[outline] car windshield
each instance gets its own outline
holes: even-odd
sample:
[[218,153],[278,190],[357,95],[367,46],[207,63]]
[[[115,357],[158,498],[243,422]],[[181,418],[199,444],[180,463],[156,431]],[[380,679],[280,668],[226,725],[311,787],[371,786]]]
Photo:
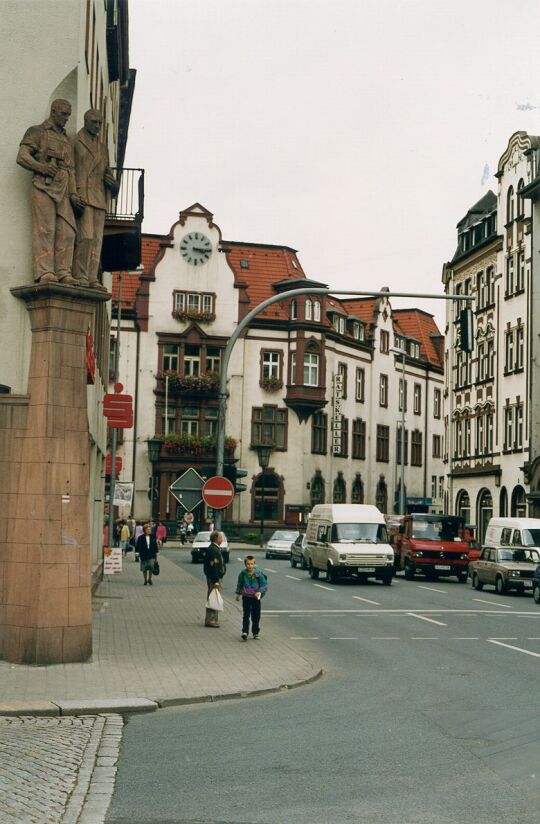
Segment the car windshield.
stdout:
[[209,542],[210,534],[210,532],[199,532],[196,536],[195,540],[198,542]]
[[298,536],[298,531],[291,531],[279,530],[274,532],[270,540],[273,541],[286,541],[291,542],[295,541]]
[[331,535],[331,541],[344,543],[347,542],[388,543],[388,536],[385,524],[367,523],[343,523],[333,525]]
[[499,550],[499,560],[504,561],[509,561],[517,563],[524,562],[524,563],[537,564],[540,562],[540,553],[535,549],[520,549]]
[[540,547],[540,529],[523,529],[523,543],[527,546],[531,546]]
[[413,517],[412,534],[413,539],[429,541],[452,541],[460,539],[460,532],[463,526],[462,520],[454,517],[445,517],[433,519],[425,519]]

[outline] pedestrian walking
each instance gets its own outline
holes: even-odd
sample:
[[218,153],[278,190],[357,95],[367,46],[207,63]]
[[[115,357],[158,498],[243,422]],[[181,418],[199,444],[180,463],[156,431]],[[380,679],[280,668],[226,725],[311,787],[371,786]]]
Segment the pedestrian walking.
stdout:
[[261,601],[268,589],[268,582],[266,576],[256,565],[255,556],[249,555],[244,558],[245,569],[239,573],[236,589],[236,602],[242,597],[243,616],[242,621],[242,640],[247,641],[249,633],[250,619],[253,639],[258,641],[260,630]]
[[[214,588],[221,589],[222,581],[226,571],[226,566],[221,553],[220,548],[223,539],[221,531],[213,531],[210,536],[210,544],[206,551],[204,561],[204,571],[207,581],[207,599]],[[219,628],[218,615],[218,611],[206,607],[205,626]]]
[[144,585],[153,585],[152,578],[154,565],[159,550],[155,536],[151,534],[151,525],[148,523],[144,525],[143,534],[138,538],[136,546],[136,552],[140,559],[140,568],[143,573],[144,581]]
[[139,557],[136,549],[138,538],[143,534],[144,530],[142,521],[138,520],[136,522],[133,539],[133,543],[135,548],[134,557],[135,562],[139,561]]
[[166,541],[167,533],[167,527],[159,519],[156,528],[156,537],[158,544],[159,549],[161,549],[163,545]]
[[122,520],[121,524],[120,533],[120,544],[122,551],[123,558],[125,557],[128,551],[130,535],[129,527],[126,520]]

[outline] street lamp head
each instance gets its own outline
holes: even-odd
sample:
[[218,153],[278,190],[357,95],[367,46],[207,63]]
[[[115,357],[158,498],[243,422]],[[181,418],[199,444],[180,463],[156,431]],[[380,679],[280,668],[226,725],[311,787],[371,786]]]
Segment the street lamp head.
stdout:
[[268,467],[271,453],[273,449],[273,445],[263,444],[257,444],[256,449],[260,468],[264,470]]
[[155,437],[147,440],[149,461],[153,464],[158,461],[160,456],[162,443],[161,439]]

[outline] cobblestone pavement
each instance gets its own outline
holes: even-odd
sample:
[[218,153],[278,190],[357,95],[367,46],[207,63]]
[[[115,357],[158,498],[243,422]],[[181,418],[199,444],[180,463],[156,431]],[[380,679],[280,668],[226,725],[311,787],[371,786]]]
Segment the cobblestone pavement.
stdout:
[[102,824],[113,793],[123,721],[121,716],[112,715],[45,718],[41,717],[0,717],[0,821],[4,824]]

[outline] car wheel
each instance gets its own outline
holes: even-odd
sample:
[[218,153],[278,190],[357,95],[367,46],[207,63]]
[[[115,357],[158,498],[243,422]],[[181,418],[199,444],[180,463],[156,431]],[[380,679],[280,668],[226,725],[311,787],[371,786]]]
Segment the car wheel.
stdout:
[[414,578],[414,569],[408,560],[405,561],[404,576],[406,580],[413,580]]
[[384,585],[388,586],[392,584],[392,575],[385,575],[381,580]]
[[292,568],[296,568],[297,566],[297,562],[291,555],[290,562]]
[[536,604],[540,604],[540,587],[536,582],[533,586],[533,598]]
[[475,590],[480,591],[483,589],[483,584],[480,580],[476,572],[473,573],[472,581],[472,585]]
[[309,573],[311,578],[315,580],[319,578],[319,570],[313,567],[312,563],[310,561],[309,566]]
[[330,563],[327,567],[326,576],[327,582],[330,583],[337,583],[337,575],[336,571]]
[[270,559],[271,556],[270,555],[267,551],[265,554],[265,559]]
[[467,572],[461,572],[457,574],[457,579],[460,584],[465,584],[467,580]]
[[507,587],[502,577],[503,576],[498,575],[496,578],[495,587],[497,594],[502,595],[506,593],[507,591]]

